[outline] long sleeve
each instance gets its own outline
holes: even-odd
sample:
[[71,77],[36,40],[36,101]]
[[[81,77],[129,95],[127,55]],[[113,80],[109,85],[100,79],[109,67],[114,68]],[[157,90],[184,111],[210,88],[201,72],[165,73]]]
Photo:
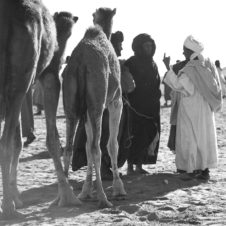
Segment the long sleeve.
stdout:
[[174,70],[169,70],[166,75],[163,81],[168,85],[175,91],[183,93],[186,96],[192,95],[194,92],[194,86],[193,84],[185,73],[182,73],[180,77],[176,77],[178,76],[172,71]]

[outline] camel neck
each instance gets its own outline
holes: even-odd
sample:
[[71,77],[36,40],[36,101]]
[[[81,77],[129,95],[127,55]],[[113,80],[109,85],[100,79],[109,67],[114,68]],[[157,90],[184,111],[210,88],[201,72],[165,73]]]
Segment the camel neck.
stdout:
[[110,39],[110,38],[112,31],[112,22],[109,24],[104,24],[102,27],[102,28],[108,39]]
[[52,60],[49,66],[49,68],[56,73],[60,73],[59,72],[62,66],[63,62],[63,58],[66,46],[66,41],[58,40],[58,48],[55,52]]

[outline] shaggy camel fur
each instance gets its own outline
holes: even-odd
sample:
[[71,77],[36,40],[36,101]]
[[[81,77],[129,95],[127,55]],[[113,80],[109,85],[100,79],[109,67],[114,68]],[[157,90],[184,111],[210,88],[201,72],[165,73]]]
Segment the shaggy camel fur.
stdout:
[[78,125],[79,119],[86,116],[86,128],[87,140],[86,147],[88,168],[86,178],[81,192],[78,197],[82,200],[92,197],[92,183],[93,163],[95,168],[97,185],[97,193],[99,201],[99,207],[109,207],[113,205],[108,201],[103,189],[100,173],[101,156],[100,143],[102,119],[104,109],[107,108],[109,112],[110,137],[108,143],[108,151],[111,158],[111,162],[113,174],[113,196],[122,196],[126,195],[123,184],[119,176],[117,164],[118,145],[117,138],[122,109],[122,93],[120,83],[120,65],[112,45],[109,40],[111,33],[113,17],[117,11],[107,8],[99,8],[93,15],[94,26],[88,29],[83,38],[74,50],[70,59],[63,77],[63,99],[66,118],[67,132],[66,146],[64,156],[65,173],[68,174],[69,165],[72,153],[72,148],[74,136]]
[[[56,55],[63,53],[60,40],[56,33],[56,27],[53,18],[49,13],[40,0],[1,0],[0,3],[0,110],[0,114],[1,120],[6,120],[0,142],[0,159],[2,175],[3,194],[2,209],[2,217],[8,219],[21,216],[21,214],[14,209],[21,207],[23,203],[20,198],[17,186],[17,169],[19,157],[22,147],[21,127],[20,116],[21,106],[26,93],[36,76],[40,77],[41,72],[50,64],[57,46],[57,36],[59,43],[59,47]],[[59,182],[59,196],[71,201],[71,197],[73,193],[64,174],[62,164],[60,163],[59,150],[59,141],[54,132],[56,127],[56,121],[57,95],[59,89],[58,74],[54,74],[51,70],[46,70],[41,79],[44,87],[47,123],[47,146],[53,158]],[[66,21],[70,21],[68,28],[70,32],[67,32],[67,38],[70,36],[71,29],[74,22],[72,15],[68,14]],[[60,23],[62,17],[56,14],[54,18],[57,24]],[[65,41],[62,38],[62,45]],[[60,57],[55,57],[57,61]]]

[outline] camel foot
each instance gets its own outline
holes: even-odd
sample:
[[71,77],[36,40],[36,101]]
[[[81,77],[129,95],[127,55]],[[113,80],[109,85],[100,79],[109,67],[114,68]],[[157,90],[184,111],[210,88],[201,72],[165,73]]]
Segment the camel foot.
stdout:
[[59,207],[68,206],[77,206],[82,204],[80,200],[77,198],[73,192],[72,188],[68,185],[70,184],[67,184],[59,186],[59,189],[57,198],[52,202],[50,206],[61,206]]
[[93,199],[93,195],[91,194],[89,194],[81,192],[78,196],[78,199],[83,201],[88,200],[89,200]]
[[112,197],[112,201],[113,200],[119,201],[126,200],[126,196],[128,195],[116,195]]
[[113,189],[113,197],[119,197],[126,196],[127,194],[124,188],[124,186],[122,181],[120,178],[114,181],[113,182],[113,187],[112,185]]
[[112,195],[114,196],[112,197],[123,197],[127,196],[127,194],[125,190],[123,189],[125,188],[121,188],[118,190],[114,190]]
[[60,198],[57,196],[56,200],[55,198],[54,201],[50,204],[50,208],[51,207],[57,206]]
[[15,210],[13,211],[9,211],[5,210],[2,212],[0,212],[0,220],[7,220],[20,219],[24,219],[26,216],[23,214]]
[[58,204],[60,207],[65,206],[81,206],[82,204],[82,202],[74,195],[69,199],[71,200],[64,199],[60,199]]
[[15,207],[17,209],[22,208],[23,207],[23,203],[18,197],[14,199]]
[[93,192],[93,186],[92,181],[85,181],[85,183],[83,185],[82,190],[78,196],[79,199],[82,200],[88,200],[93,199],[93,195],[92,190]]
[[82,205],[82,203],[78,198],[77,199],[75,195],[71,196],[71,197],[68,201],[68,198],[66,197],[61,196],[60,198],[59,194],[56,199],[50,204],[50,207],[57,206],[61,207],[70,206],[78,206]]
[[21,199],[21,195],[17,187],[16,183],[12,183],[11,185],[11,189],[14,205],[15,203],[15,208],[18,209],[23,207],[23,203]]
[[113,204],[106,199],[102,200],[99,200],[98,205],[98,206],[100,209],[113,207]]

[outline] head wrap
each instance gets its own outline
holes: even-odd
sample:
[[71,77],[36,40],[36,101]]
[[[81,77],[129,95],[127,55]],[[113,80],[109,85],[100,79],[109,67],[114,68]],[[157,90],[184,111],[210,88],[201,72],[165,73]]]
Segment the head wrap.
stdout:
[[192,50],[194,52],[191,56],[190,59],[193,59],[198,56],[201,56],[201,54],[204,49],[203,44],[197,40],[191,35],[190,35],[185,39],[184,44],[184,46],[188,49]]
[[112,44],[120,42],[123,42],[124,40],[124,36],[122,32],[120,31],[116,31],[116,32],[111,34],[111,40]]
[[218,60],[215,61],[215,66],[218,68],[220,68],[220,61]]
[[153,50],[152,57],[154,54],[156,49],[156,45],[154,41],[151,37],[151,36],[145,33],[143,33],[138,35],[133,39],[132,46],[132,50],[134,51],[135,55],[143,55],[143,50],[142,45],[146,42],[152,42],[153,46]]
[[122,43],[124,40],[124,36],[122,32],[121,31],[117,31],[117,32],[111,34],[111,40],[110,38],[113,47],[116,53],[116,54],[118,57],[121,56],[122,44]]

